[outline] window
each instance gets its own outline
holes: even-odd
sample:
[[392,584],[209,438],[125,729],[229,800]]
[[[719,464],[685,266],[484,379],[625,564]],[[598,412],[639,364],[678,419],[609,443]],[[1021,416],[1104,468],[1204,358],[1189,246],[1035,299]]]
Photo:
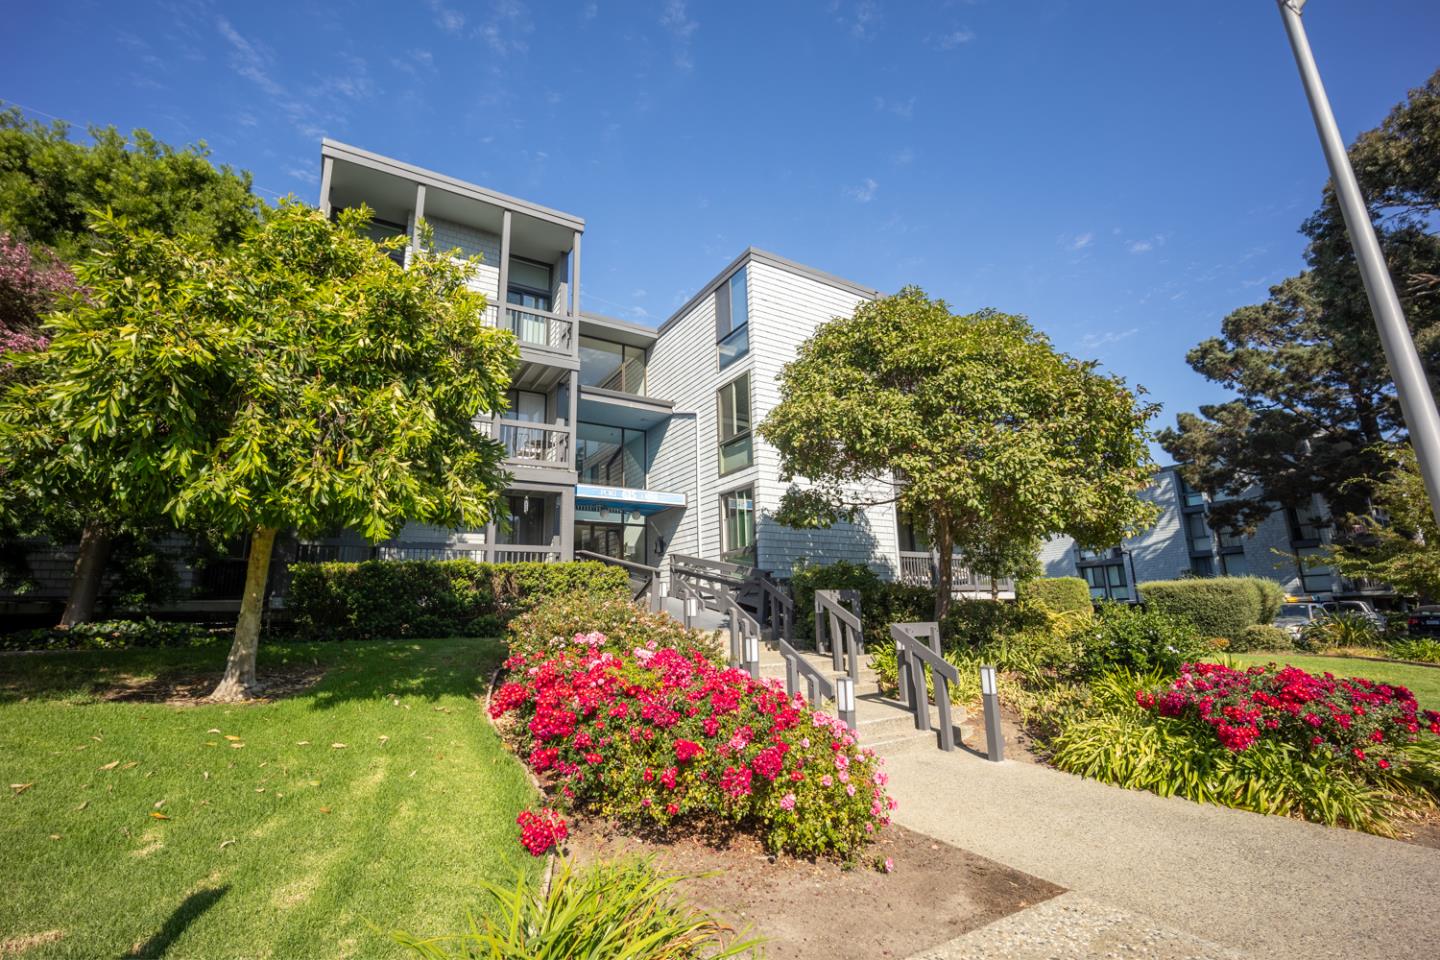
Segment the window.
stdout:
[[1190,543],[1190,552],[1206,554],[1211,553],[1213,544],[1211,534],[1206,515],[1202,512],[1186,514],[1187,531]]
[[923,518],[917,517],[906,510],[897,510],[897,520],[900,548],[901,552],[930,552],[931,544],[929,537],[928,525]]
[[508,523],[501,523],[497,531],[497,542],[504,544],[529,545],[547,545],[551,539],[546,533],[546,499],[543,494],[506,495],[505,502]]
[[724,494],[721,498],[722,516],[722,559],[728,562],[754,566],[755,560],[755,546],[756,540],[753,489],[748,487]]
[[536,392],[511,389],[508,393],[508,411],[504,414],[504,419],[529,423],[545,423],[547,419],[547,406],[545,394]]
[[1131,596],[1123,562],[1105,563],[1082,567],[1080,571],[1089,586],[1092,598],[1122,601],[1130,600]]
[[1234,552],[1232,553],[1223,553],[1220,558],[1222,574],[1226,576],[1247,576],[1251,574],[1250,567],[1243,552]]
[[1179,483],[1184,507],[1188,508],[1203,507],[1206,502],[1203,492],[1199,491],[1177,474],[1177,479]]
[[1329,525],[1323,519],[1310,510],[1298,511],[1293,508],[1287,508],[1287,518],[1289,523],[1292,545],[1303,544],[1317,544],[1322,541],[1324,528]]
[[547,264],[511,257],[507,286],[507,302],[515,305],[549,312],[552,307],[552,294],[551,267]]
[[583,422],[578,424],[576,454],[579,482],[618,487],[643,488],[645,483],[646,436],[643,431]]
[[1214,576],[1214,558],[1211,556],[1192,556],[1190,569],[1192,574],[1197,577],[1209,577]]
[[748,353],[748,282],[746,269],[742,268],[735,273],[716,292],[716,328],[718,368],[722,370]]
[[751,431],[750,392],[750,376],[747,372],[724,386],[717,393],[719,455],[719,472],[722,476],[749,466],[753,463],[753,449]]
[[[366,235],[372,240],[378,242],[390,239],[397,236],[408,236],[406,227],[402,224],[378,218],[373,217],[365,229]],[[406,259],[406,248],[402,247],[386,250],[385,255],[404,268]]]
[[618,391],[644,397],[646,390],[645,376],[646,362],[646,350],[641,347],[627,345],[583,335],[580,339],[580,356],[581,364],[580,381],[583,385]]

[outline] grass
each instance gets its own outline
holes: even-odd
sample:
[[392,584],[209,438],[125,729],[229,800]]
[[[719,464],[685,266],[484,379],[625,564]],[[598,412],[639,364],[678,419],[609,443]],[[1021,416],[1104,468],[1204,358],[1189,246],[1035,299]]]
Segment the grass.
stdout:
[[1355,658],[1278,652],[1229,653],[1227,656],[1243,667],[1272,662],[1291,665],[1313,673],[1329,672],[1337,676],[1353,676],[1405,686],[1411,690],[1421,707],[1440,710],[1440,669],[1400,663],[1386,663]]
[[367,925],[438,933],[464,928],[466,912],[482,903],[482,881],[513,884],[517,868],[535,869],[516,841],[514,817],[534,799],[523,769],[502,750],[474,699],[503,653],[496,641],[434,641],[262,646],[260,669],[322,667],[322,681],[292,698],[254,705],[171,706],[159,703],[107,702],[99,694],[116,681],[219,671],[225,648],[0,656],[0,876],[0,955],[26,957],[315,957],[400,955],[399,947]]

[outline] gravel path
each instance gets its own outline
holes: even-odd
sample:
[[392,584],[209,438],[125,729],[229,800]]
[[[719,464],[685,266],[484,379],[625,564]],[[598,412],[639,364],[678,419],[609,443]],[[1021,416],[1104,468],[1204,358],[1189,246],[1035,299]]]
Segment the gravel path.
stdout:
[[[1217,945],[1268,960],[1287,958],[1434,958],[1440,955],[1440,851],[1354,832],[1124,790],[1022,762],[990,764],[960,750],[950,754],[929,750],[892,756],[887,762],[899,823],[1079,893],[1027,910],[969,935],[979,944],[987,936],[1002,937],[990,951],[935,953],[926,956],[1211,956],[1205,952],[1185,953],[1184,934],[1195,938],[1195,948]],[[1104,942],[1118,948],[1144,928],[1158,936],[1154,952],[1113,952]],[[1056,938],[1047,949],[1036,932],[1047,930]],[[1087,917],[1087,904],[1101,912]]]

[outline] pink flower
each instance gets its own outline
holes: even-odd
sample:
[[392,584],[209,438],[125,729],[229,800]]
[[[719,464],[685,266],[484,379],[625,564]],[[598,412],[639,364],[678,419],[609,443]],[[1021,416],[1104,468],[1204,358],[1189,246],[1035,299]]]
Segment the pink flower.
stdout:
[[788,792],[780,799],[779,804],[782,809],[788,811],[793,810],[796,804],[796,798],[794,794]]

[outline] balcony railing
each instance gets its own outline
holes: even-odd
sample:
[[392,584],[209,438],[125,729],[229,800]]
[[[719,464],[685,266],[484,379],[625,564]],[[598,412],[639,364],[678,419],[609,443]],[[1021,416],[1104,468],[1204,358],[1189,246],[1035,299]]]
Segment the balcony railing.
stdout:
[[[900,556],[901,563],[900,576],[901,581],[908,584],[929,587],[936,586],[937,560],[929,552],[901,552]],[[952,592],[957,594],[988,593],[992,591],[992,578],[977,573],[957,559],[952,559]],[[999,592],[1014,591],[1014,581],[1007,577],[994,582],[994,588]]]
[[569,427],[525,422],[479,418],[474,421],[475,428],[485,435],[499,440],[505,447],[507,460],[518,463],[564,467],[569,467],[572,434]]
[[533,347],[566,354],[574,354],[574,324],[571,319],[561,315],[505,303],[499,310],[493,308],[488,311],[491,323],[514,334],[522,347]]

